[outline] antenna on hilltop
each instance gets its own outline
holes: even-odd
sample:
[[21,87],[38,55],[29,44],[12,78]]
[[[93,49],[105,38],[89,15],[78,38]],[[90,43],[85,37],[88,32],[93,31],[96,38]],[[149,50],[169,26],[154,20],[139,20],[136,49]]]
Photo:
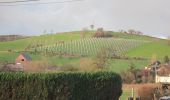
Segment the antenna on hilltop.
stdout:
[[94,28],[95,21],[93,21],[93,22],[90,26],[91,30],[95,29]]

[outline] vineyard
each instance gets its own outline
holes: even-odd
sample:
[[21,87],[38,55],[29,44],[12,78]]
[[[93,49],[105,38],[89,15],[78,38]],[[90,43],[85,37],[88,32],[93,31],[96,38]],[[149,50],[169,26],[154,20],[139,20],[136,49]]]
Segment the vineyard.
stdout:
[[80,39],[68,42],[64,42],[58,43],[52,45],[42,46],[38,46],[34,48],[32,48],[33,51],[47,54],[52,53],[52,54],[56,54],[60,55],[60,54],[77,55],[92,56],[96,55],[102,51],[103,50],[107,50],[109,51],[109,55],[116,55],[118,56],[123,55],[129,50],[136,47],[141,45],[145,43],[147,43],[147,41],[144,41],[124,39],[106,38],[83,38],[85,39]]

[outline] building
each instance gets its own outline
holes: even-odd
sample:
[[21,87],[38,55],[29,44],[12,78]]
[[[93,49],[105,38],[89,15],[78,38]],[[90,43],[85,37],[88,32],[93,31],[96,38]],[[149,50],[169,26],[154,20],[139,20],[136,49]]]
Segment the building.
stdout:
[[19,55],[16,59],[16,64],[20,64],[27,63],[31,61],[32,61],[32,59],[28,53],[23,53]]

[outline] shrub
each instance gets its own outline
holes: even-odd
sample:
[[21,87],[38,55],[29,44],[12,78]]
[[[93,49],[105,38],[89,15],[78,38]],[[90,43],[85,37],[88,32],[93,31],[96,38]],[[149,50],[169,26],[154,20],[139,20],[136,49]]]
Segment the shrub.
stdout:
[[164,58],[164,63],[169,64],[170,60],[170,58],[166,55]]
[[99,38],[108,37],[113,37],[113,36],[111,31],[104,31],[103,28],[98,28],[94,35],[92,36],[95,37]]
[[45,61],[35,61],[24,63],[23,62],[24,67],[24,71],[27,72],[44,72],[48,67],[48,62],[44,60]]
[[96,71],[100,69],[94,64],[95,62],[96,61],[90,58],[81,58],[80,61],[80,65],[79,70],[82,71]]
[[73,73],[6,73],[2,72],[1,74],[0,72],[0,100],[118,100],[122,92],[122,84],[121,79],[119,75],[111,72],[105,72],[85,73],[79,73],[81,72]]
[[121,71],[121,75],[123,83],[125,83],[129,84],[134,82],[135,81],[135,77],[131,72],[127,71],[123,71],[122,73]]
[[142,86],[138,88],[138,94],[141,98],[141,100],[152,100],[154,96],[154,90],[157,86],[153,84],[144,84],[146,85],[142,85]]

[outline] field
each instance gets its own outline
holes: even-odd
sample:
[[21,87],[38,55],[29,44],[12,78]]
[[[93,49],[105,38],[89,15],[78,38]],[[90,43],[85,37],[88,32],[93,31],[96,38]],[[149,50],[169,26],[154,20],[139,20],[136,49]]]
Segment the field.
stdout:
[[170,56],[170,46],[166,45],[168,44],[156,42],[151,42],[153,43],[149,43],[139,47],[138,48],[134,48],[128,51],[127,54],[127,55],[132,57],[136,56],[141,57],[145,57],[149,58],[153,56],[151,55],[156,55],[157,57],[157,58],[161,59],[166,55]]
[[[150,61],[151,57],[154,55],[156,55],[158,59],[162,60],[162,58],[166,55],[170,55],[170,46],[166,45],[166,40],[156,38],[147,36],[134,35],[124,34],[126,33],[113,32],[113,38],[104,38],[106,39],[98,38],[91,38],[94,31],[91,31],[87,32],[84,38],[81,37],[80,31],[75,31],[73,32],[69,32],[54,34],[50,34],[38,36],[34,36],[29,38],[23,39],[7,42],[0,42],[0,61],[2,62],[6,61],[10,63],[11,63],[15,62],[15,58],[22,52],[23,52],[30,46],[29,50],[36,50],[44,54],[46,54],[46,52],[52,52],[56,54],[63,54],[70,55],[67,57],[60,57],[57,55],[50,56],[37,54],[30,54],[34,61],[37,61],[46,59],[51,66],[63,66],[64,64],[71,65],[76,65],[78,66],[82,56],[89,56],[87,57],[93,56],[91,57],[96,56],[96,54],[100,53],[101,50],[105,49],[109,50],[110,53],[107,55],[118,55],[130,57],[138,57],[145,58],[145,60],[133,60],[127,59],[129,60],[119,59],[111,59],[109,62],[109,68],[111,71],[120,72],[129,68],[130,63],[134,63],[137,68],[142,68],[147,65]],[[71,55],[79,55],[76,57],[72,57],[70,58]],[[39,44],[43,45],[41,47],[37,47],[37,45],[41,45]]]

